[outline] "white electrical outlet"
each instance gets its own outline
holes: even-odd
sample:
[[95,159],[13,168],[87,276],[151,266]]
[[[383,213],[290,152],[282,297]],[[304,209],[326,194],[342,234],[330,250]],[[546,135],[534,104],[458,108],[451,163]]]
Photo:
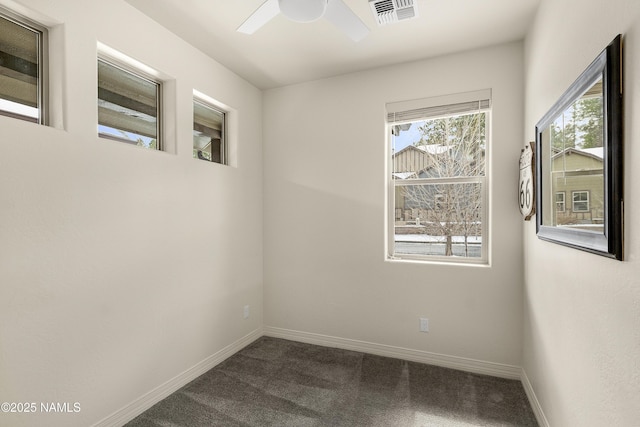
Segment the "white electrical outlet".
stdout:
[[429,332],[429,323],[428,318],[421,318],[423,317],[419,318],[420,322],[420,331],[423,332]]
[[243,312],[244,319],[245,319],[249,318],[250,312],[250,306],[245,304]]

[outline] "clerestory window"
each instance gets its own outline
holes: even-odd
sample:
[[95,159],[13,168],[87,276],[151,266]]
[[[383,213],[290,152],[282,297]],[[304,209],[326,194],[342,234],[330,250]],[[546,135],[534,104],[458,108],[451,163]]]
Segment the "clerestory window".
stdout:
[[47,29],[33,22],[0,8],[0,114],[6,116],[42,124],[46,124],[46,66],[45,59],[46,55]]
[[193,157],[197,159],[223,164],[227,164],[226,123],[226,112],[209,104],[204,101],[194,97],[193,106],[194,115],[193,120]]
[[109,61],[105,59],[98,58],[98,132],[101,137],[140,146],[147,149],[162,150],[161,127],[161,83],[150,78],[140,72]]

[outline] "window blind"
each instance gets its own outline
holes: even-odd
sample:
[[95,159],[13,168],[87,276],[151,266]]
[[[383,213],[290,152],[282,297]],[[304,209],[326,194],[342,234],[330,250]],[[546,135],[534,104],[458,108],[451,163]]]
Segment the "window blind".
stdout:
[[491,90],[483,90],[439,97],[427,98],[419,100],[406,101],[387,104],[387,123],[393,123],[414,121],[427,118],[439,117],[444,116],[484,110],[491,108]]

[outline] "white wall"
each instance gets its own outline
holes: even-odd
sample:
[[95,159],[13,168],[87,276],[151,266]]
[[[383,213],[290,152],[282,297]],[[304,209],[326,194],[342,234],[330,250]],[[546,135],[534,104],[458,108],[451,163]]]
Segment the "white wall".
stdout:
[[[522,243],[516,198],[517,166],[521,146],[523,103],[523,46],[519,42],[475,51],[347,75],[266,91],[264,102],[265,327],[280,328],[519,366],[521,361],[522,303]],[[477,90],[493,89],[493,120],[491,196],[492,267],[385,262],[384,250],[385,210],[385,103]],[[430,318],[430,334],[418,333],[418,316]]]
[[[9,425],[91,425],[262,326],[263,251],[264,247],[265,325],[509,365],[523,365],[544,413],[552,426],[634,425],[640,417],[638,355],[640,351],[640,226],[640,203],[633,196],[638,173],[640,130],[632,118],[638,113],[640,56],[640,4],[635,0],[545,0],[525,44],[510,44],[271,90],[264,94],[121,1],[75,0],[20,0],[25,12],[57,26],[53,33],[54,127],[44,127],[0,117],[0,396],[4,402],[80,402],[81,413],[63,415],[0,415]],[[384,262],[384,103],[486,88],[493,89],[493,149],[491,187],[491,267]],[[525,223],[522,237],[515,188],[519,147],[532,138],[535,123],[606,44],[619,32],[625,35],[626,260],[621,263],[537,240],[534,222]],[[151,152],[96,138],[96,45],[98,40],[175,78],[177,154]],[[194,88],[238,110],[237,169],[191,160],[191,95]],[[430,334],[417,333],[417,316],[430,317]],[[251,318],[242,320],[243,305],[251,304]],[[12,0],[0,0],[0,5],[17,6]],[[262,141],[264,127],[264,184]]]
[[625,262],[620,262],[541,241],[536,238],[534,221],[524,225],[525,261],[525,297],[524,368],[547,419],[551,426],[637,426],[640,419],[640,239],[640,202],[637,196],[640,171],[637,166],[640,162],[640,129],[637,118],[640,112],[640,3],[636,0],[543,0],[535,23],[526,41],[525,139],[533,140],[535,124],[575,79],[618,33],[624,34],[625,182]]
[[[262,199],[261,92],[121,1],[77,0],[21,0],[26,12],[63,25],[54,30],[53,62],[63,74],[54,79],[53,92],[64,95],[63,102],[55,102],[57,129],[0,117],[0,400],[4,402],[80,402],[82,411],[77,414],[0,415],[0,425],[89,426],[262,326]],[[96,137],[97,107],[96,47],[98,40],[175,78],[177,110],[169,113],[176,119],[177,154],[152,152]],[[192,93],[194,88],[238,110],[236,169],[191,159]],[[251,318],[243,320],[242,307],[251,305]],[[16,6],[9,0],[1,0],[2,5]]]

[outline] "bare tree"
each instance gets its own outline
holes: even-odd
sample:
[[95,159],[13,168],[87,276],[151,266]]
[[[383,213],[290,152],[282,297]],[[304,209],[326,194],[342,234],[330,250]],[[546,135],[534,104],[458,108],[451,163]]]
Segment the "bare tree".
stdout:
[[413,145],[424,151],[429,160],[427,167],[417,172],[413,179],[406,179],[406,184],[397,188],[404,204],[405,209],[411,209],[419,219],[424,233],[442,238],[445,244],[445,256],[453,255],[453,236],[464,236],[465,257],[469,255],[469,237],[481,235],[482,187],[479,182],[470,182],[465,178],[484,176],[485,117],[485,113],[476,113],[425,121],[420,124],[421,139]]

